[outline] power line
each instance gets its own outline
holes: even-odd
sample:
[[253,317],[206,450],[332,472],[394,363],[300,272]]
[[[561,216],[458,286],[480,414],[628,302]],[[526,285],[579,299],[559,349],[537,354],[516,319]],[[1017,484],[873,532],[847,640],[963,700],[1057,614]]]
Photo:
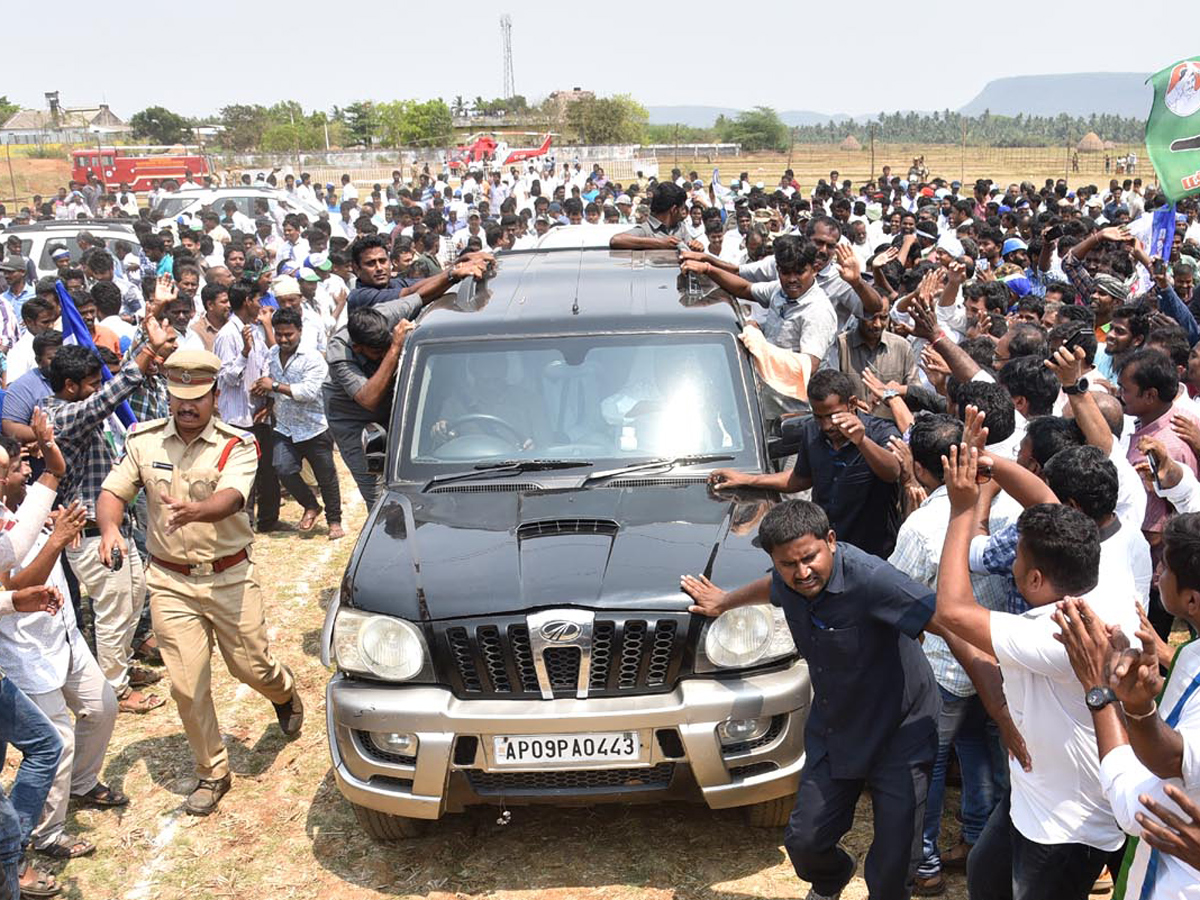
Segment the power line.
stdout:
[[502,98],[507,99],[513,97],[515,93],[511,39],[512,22],[510,14],[505,13],[500,18],[500,27],[502,38],[503,64],[503,79]]

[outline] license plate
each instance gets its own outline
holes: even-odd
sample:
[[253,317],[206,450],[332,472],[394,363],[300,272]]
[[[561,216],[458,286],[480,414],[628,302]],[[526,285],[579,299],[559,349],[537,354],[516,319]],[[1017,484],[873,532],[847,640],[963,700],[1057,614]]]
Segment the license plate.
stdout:
[[494,736],[494,764],[498,767],[525,767],[543,765],[607,764],[640,761],[640,741],[636,731],[614,733],[560,734],[503,736]]

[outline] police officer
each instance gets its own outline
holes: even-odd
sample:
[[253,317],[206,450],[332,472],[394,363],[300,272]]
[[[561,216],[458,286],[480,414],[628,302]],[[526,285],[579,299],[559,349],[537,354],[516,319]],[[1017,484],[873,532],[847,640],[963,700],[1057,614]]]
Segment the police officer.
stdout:
[[113,551],[126,552],[119,528],[124,508],[145,488],[148,500],[147,546],[150,558],[147,577],[154,628],[183,725],[196,760],[199,783],[186,800],[186,812],[204,816],[214,811],[231,784],[227,750],[223,744],[211,695],[211,657],[214,638],[231,674],[272,701],[283,733],[292,737],[302,730],[303,708],[292,673],[273,656],[268,644],[261,594],[250,555],[253,534],[244,508],[256,473],[258,452],[253,437],[214,418],[219,357],[204,350],[180,350],[170,356],[165,366],[171,417],[138,424],[128,435],[124,456],[106,478],[96,507],[101,536],[100,557],[106,566],[121,565]]
[[785,833],[785,845],[798,876],[813,885],[807,900],[836,900],[855,872],[857,860],[837,843],[853,824],[856,803],[863,788],[870,787],[874,818],[874,840],[866,859],[865,878],[872,900],[908,900],[912,876],[921,857],[922,820],[937,740],[936,721],[941,707],[937,684],[917,638],[927,628],[935,609],[935,594],[880,559],[837,539],[822,508],[809,501],[793,500],[776,505],[762,520],[757,541],[772,556],[773,574],[726,594],[703,577],[683,576],[682,587],[696,602],[691,611],[713,616],[742,605],[769,602],[782,608],[799,653],[808,661],[813,692],[812,709],[805,730],[806,759],[792,815]]

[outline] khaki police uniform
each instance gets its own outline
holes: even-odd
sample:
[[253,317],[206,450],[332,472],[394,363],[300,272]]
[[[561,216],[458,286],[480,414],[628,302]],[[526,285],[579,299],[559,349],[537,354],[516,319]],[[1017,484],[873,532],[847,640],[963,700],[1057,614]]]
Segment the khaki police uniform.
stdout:
[[[196,760],[198,777],[219,780],[230,772],[211,694],[211,659],[214,640],[231,674],[275,703],[286,703],[293,695],[293,677],[270,652],[262,596],[250,555],[254,537],[245,508],[219,522],[186,524],[169,535],[165,527],[170,511],[161,499],[164,492],[175,500],[202,501],[225,489],[235,489],[245,500],[251,492],[259,459],[254,437],[215,418],[188,444],[177,432],[173,417],[137,424],[127,436],[124,456],[103,482],[103,488],[130,504],[144,487],[148,502],[147,547],[150,559],[147,575],[154,631],[171,683],[171,690]],[[176,351],[166,369],[170,392],[200,397],[212,387],[220,359],[204,351]]]

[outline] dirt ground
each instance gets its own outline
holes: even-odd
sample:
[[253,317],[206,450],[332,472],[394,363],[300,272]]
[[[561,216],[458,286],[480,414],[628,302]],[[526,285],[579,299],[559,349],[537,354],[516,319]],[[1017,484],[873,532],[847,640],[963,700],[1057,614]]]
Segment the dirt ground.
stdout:
[[[498,809],[482,808],[441,820],[424,837],[389,847],[374,843],[359,830],[351,810],[334,785],[326,743],[323,690],[328,674],[319,661],[318,641],[325,607],[343,571],[366,510],[343,472],[347,540],[327,543],[321,525],[310,538],[287,533],[257,540],[255,554],[275,650],[296,674],[306,706],[306,727],[294,743],[283,740],[268,702],[232,679],[215,659],[214,695],[235,775],[233,787],[214,816],[201,820],[182,813],[182,802],[193,783],[189,751],[172,702],[146,716],[120,715],[102,778],[127,793],[133,802],[124,813],[73,809],[67,827],[97,844],[95,855],[62,863],[40,858],[67,886],[66,897],[93,900],[200,900],[249,897],[354,900],[361,898],[500,898],[504,900],[708,900],[803,897],[808,888],[796,879],[781,845],[782,830],[749,829],[738,813],[688,805],[562,809],[519,806],[506,826],[498,824]],[[864,799],[847,846],[862,855],[871,841],[869,802]],[[952,876],[948,898],[965,898],[964,877]],[[867,897],[861,877],[844,894],[850,900]],[[10,783],[20,756],[9,752],[3,780]],[[295,523],[300,509],[289,502],[282,518]],[[947,843],[958,835],[952,816],[946,816]],[[957,793],[952,789],[947,809],[957,808]],[[156,689],[165,697],[170,690],[165,679]]]

